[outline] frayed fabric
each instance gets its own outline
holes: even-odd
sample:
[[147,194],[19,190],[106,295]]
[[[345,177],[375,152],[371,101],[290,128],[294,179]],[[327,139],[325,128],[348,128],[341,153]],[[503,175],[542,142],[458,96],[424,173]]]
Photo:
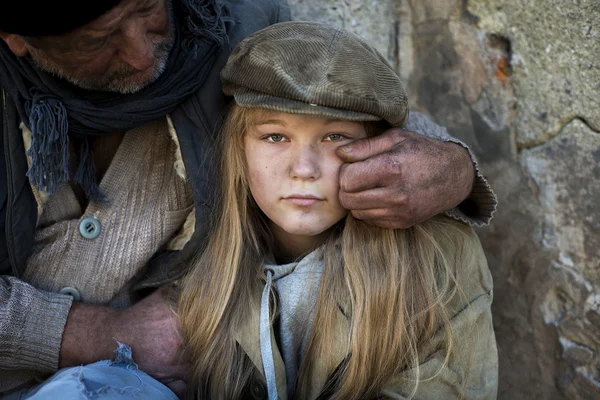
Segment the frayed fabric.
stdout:
[[[30,107],[29,123],[32,134],[31,145],[26,154],[32,159],[27,175],[33,185],[44,192],[55,193],[59,187],[71,180],[70,167],[69,142],[69,127],[66,110],[63,103],[55,97],[49,96],[42,96],[39,100],[34,98]],[[80,141],[75,141],[78,155],[79,163],[72,180],[83,188],[90,199],[101,203],[105,200],[96,181],[96,170],[87,138]]]
[[89,198],[98,202],[105,202],[105,197],[101,192],[96,180],[96,170],[91,151],[89,147],[89,141],[84,139],[78,147],[79,164],[73,180],[84,188]]
[[88,365],[66,368],[59,371],[54,375],[36,387],[16,390],[3,395],[2,400],[22,400],[26,399],[37,400],[130,400],[175,400],[179,398],[166,386],[139,369],[132,356],[132,351],[130,347],[117,341],[118,347],[115,351],[115,361],[105,360]]
[[228,42],[227,31],[227,24],[234,22],[232,18],[228,16],[228,11],[224,4],[219,1],[214,2],[203,0],[186,0],[181,3],[186,15],[187,13],[185,28],[191,35],[184,39],[183,46],[192,54],[197,55],[197,47],[189,37],[204,37],[217,43],[222,47]]
[[32,134],[32,142],[27,154],[31,159],[31,166],[26,174],[31,182],[41,190],[53,193],[61,185],[69,180],[69,152],[67,112],[62,102],[51,96],[34,96],[32,101],[26,106],[30,109],[29,124]]
[[133,360],[133,356],[131,348],[127,345],[122,343],[115,339],[118,345],[117,349],[113,351],[115,354],[115,359],[111,363],[111,365],[134,366],[136,369],[138,366]]

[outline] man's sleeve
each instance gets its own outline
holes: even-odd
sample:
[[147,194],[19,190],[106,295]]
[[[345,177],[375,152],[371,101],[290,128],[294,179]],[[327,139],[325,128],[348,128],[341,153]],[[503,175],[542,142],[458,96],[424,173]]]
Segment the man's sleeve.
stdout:
[[284,22],[291,21],[291,11],[288,2],[285,0],[276,0],[278,4],[278,9],[279,9],[277,21],[275,22]]
[[48,373],[56,371],[59,365],[59,355],[63,333],[72,301],[70,296],[36,290],[33,286],[10,276],[0,276],[0,369],[14,370],[13,369],[36,371]]
[[487,225],[490,221],[497,206],[497,198],[487,181],[481,173],[478,167],[476,157],[466,144],[448,134],[446,128],[436,124],[425,114],[416,112],[411,112],[409,120],[404,129],[416,132],[428,137],[451,142],[458,144],[468,150],[476,172],[476,179],[470,194],[460,205],[453,209],[446,211],[447,215],[457,220],[479,227]]

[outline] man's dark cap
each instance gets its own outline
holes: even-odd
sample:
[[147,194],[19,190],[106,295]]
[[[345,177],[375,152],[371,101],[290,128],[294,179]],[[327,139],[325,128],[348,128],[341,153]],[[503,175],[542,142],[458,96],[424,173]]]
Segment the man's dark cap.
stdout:
[[65,34],[90,22],[104,14],[123,0],[3,0],[0,4],[0,31],[25,36],[48,36]]

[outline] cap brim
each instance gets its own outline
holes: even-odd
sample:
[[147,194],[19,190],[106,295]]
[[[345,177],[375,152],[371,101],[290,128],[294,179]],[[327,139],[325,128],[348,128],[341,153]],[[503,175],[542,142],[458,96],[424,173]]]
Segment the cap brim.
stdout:
[[267,94],[252,92],[239,92],[234,94],[234,98],[237,104],[242,107],[253,108],[261,108],[276,111],[294,114],[301,114],[327,117],[333,119],[356,121],[379,121],[383,119],[375,115],[327,107],[279,97],[272,96]]

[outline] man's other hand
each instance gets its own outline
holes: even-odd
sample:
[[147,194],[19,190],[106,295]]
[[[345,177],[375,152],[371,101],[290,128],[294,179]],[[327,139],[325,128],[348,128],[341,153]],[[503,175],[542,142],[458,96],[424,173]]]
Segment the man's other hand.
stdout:
[[170,306],[162,299],[161,290],[157,291],[129,308],[117,310],[105,307],[74,303],[68,318],[60,354],[60,366],[64,367],[91,363],[101,360],[114,358],[113,352],[117,347],[116,340],[131,347],[134,360],[140,369],[172,389],[177,395],[182,396],[186,389],[186,376],[190,367],[183,354],[183,341],[180,331],[178,319]]

